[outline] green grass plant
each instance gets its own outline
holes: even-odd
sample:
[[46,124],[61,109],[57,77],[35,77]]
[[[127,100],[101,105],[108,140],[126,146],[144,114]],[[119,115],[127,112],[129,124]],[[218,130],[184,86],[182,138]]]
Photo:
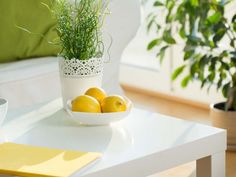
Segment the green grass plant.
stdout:
[[104,45],[102,35],[102,25],[107,13],[107,7],[108,3],[103,3],[102,0],[84,0],[76,1],[72,3],[67,0],[56,0],[51,10],[54,16],[57,20],[57,30],[59,38],[59,43],[62,49],[60,55],[66,59],[70,59],[75,58],[81,60],[87,60],[91,58],[98,58],[103,56],[104,50]]

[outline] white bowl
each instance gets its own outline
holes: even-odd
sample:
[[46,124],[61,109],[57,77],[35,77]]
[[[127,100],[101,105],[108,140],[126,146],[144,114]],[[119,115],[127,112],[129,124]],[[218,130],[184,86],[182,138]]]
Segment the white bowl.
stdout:
[[132,106],[132,102],[127,98],[125,98],[127,103],[127,110],[123,112],[105,113],[95,113],[77,112],[73,112],[71,109],[71,100],[68,100],[67,103],[67,111],[69,114],[71,119],[80,124],[87,125],[107,125],[111,123],[119,121],[123,119],[128,116],[131,110]]
[[8,107],[8,101],[6,99],[2,98],[0,98],[0,129],[1,127],[1,126],[6,116],[7,111]]

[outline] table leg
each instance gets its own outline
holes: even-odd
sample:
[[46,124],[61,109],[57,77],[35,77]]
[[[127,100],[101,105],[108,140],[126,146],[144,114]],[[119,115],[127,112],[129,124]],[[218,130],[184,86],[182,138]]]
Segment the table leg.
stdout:
[[210,156],[205,157],[198,160],[197,159],[196,166],[196,176],[199,177],[225,177],[225,152],[221,152]]

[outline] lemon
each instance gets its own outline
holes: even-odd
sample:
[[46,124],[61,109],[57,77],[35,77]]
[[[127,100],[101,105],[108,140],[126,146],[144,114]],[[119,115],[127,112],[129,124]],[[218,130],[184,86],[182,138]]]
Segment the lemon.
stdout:
[[71,102],[72,106],[72,111],[77,112],[86,112],[97,113],[101,113],[101,107],[98,101],[94,98],[90,96],[86,95],[82,95],[77,97]]
[[102,100],[106,97],[106,93],[105,92],[102,88],[94,87],[89,89],[85,92],[85,95],[88,95],[94,98],[101,104]]
[[126,111],[127,108],[125,99],[121,96],[117,95],[111,95],[113,96],[109,96],[104,99],[101,104],[102,110],[102,112],[106,113],[111,112],[121,112]]

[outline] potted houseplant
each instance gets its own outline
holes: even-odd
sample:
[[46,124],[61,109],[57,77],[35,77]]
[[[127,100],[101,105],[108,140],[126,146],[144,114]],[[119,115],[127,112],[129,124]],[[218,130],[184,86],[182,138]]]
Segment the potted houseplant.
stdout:
[[[151,12],[147,18],[147,29],[155,28],[157,37],[148,44],[148,50],[153,50],[155,46],[162,47],[158,51],[157,56],[162,60],[164,56],[166,49],[180,42],[183,43],[184,47],[183,52],[184,52],[183,65],[175,69],[172,75],[172,80],[174,80],[184,72],[188,74],[183,79],[181,83],[182,87],[186,87],[190,81],[200,80],[202,87],[209,87],[214,86],[221,91],[226,100],[221,103],[212,104],[210,114],[213,125],[217,127],[227,129],[227,137],[228,149],[236,150],[236,67],[236,14],[229,18],[226,18],[225,11],[225,6],[232,1],[219,0],[219,1],[212,0],[208,1],[202,0],[193,0],[185,1],[167,0],[161,1],[155,0],[152,7],[160,9],[152,12]],[[166,19],[164,25],[160,24],[157,17],[161,10],[163,10],[162,16]]]
[[93,1],[89,0],[84,0],[76,1],[72,3],[66,0],[57,0],[51,10],[55,17],[57,21],[57,25],[56,29],[59,37],[59,44],[61,47],[61,51],[59,55],[59,66],[62,90],[63,103],[65,108],[67,100],[75,97],[79,95],[84,93],[88,88],[96,86],[100,87],[102,83],[103,61],[104,46],[103,42],[102,33],[102,26],[104,19],[106,15],[106,11],[108,3],[105,3],[101,0],[97,0]]

